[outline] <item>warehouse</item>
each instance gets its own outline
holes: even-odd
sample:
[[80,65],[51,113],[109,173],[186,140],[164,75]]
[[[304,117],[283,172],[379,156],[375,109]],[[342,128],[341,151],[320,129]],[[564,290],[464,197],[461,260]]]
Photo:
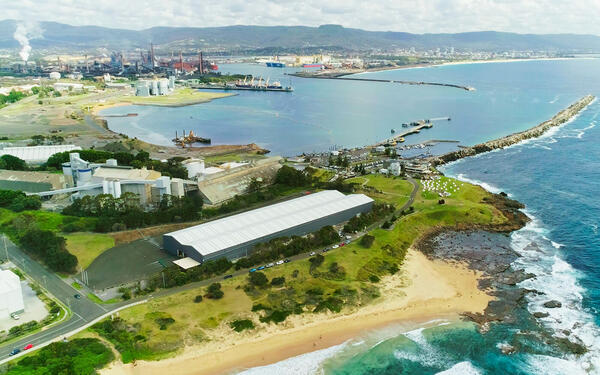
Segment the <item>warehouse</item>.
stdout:
[[0,273],[0,318],[5,318],[14,313],[18,314],[24,312],[24,305],[21,287],[20,278],[16,274],[9,270],[2,270]]
[[45,145],[41,146],[13,147],[6,147],[0,150],[0,155],[11,155],[19,158],[30,164],[39,164],[47,162],[49,157],[57,153],[68,151],[81,150],[81,147],[73,145]]
[[254,245],[278,237],[296,235],[303,235],[317,230],[325,226],[338,224],[348,220],[358,214],[370,211],[374,200],[362,194],[345,195],[337,191],[331,190],[316,193],[279,203],[170,233],[163,235],[163,245],[166,251],[178,257],[189,257],[199,262],[224,257],[235,259],[247,255]]

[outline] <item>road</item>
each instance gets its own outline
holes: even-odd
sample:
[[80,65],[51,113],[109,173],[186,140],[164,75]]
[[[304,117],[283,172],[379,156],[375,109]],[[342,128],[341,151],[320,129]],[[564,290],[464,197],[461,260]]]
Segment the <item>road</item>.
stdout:
[[[6,249],[9,259],[49,293],[71,309],[72,313],[71,317],[64,321],[51,327],[8,344],[0,345],[0,360],[6,359],[14,348],[22,348],[28,344],[32,344],[36,347],[69,333],[83,326],[109,312],[129,304],[148,299],[166,296],[208,285],[223,280],[223,276],[204,280],[169,289],[162,289],[147,296],[141,296],[134,299],[113,304],[100,305],[90,300],[83,294],[80,299],[75,299],[73,295],[81,293],[55,274],[32,259],[12,242],[6,239]],[[411,177],[406,178],[414,186],[409,199],[398,211],[404,210],[412,205],[418,191],[419,183]],[[299,261],[312,257],[308,252],[288,258],[292,261]],[[230,274],[234,277],[248,275],[248,269],[241,269]],[[359,238],[365,233],[357,233],[351,237],[350,242]],[[381,223],[376,223],[367,230],[379,225]],[[1,257],[6,259],[6,255],[2,253]]]
[[67,320],[44,330],[11,343],[0,346],[0,359],[5,359],[13,348],[22,348],[29,343],[35,346],[65,334],[77,328],[110,311],[104,307],[95,303],[84,297],[75,300],[74,295],[79,292],[55,274],[47,269],[31,258],[10,241],[6,238],[6,251],[2,253],[2,258],[6,258],[7,251],[9,259],[12,262],[50,294],[59,300],[65,305],[70,307],[72,313],[71,317]]

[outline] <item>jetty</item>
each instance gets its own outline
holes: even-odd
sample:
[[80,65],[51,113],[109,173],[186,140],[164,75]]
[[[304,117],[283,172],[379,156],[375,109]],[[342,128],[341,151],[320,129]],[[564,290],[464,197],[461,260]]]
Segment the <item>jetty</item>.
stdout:
[[433,82],[417,81],[393,80],[366,78],[348,77],[343,75],[339,75],[331,74],[333,75],[316,74],[309,72],[297,72],[287,74],[289,75],[302,78],[329,79],[335,80],[358,81],[375,82],[388,83],[392,83],[408,85],[418,85],[441,86],[445,87],[456,88],[468,91],[475,91],[475,87],[454,84]]
[[229,90],[252,91],[285,92],[292,92],[293,88],[289,86],[287,87],[277,87],[255,86],[241,86],[222,84],[211,85],[205,84],[195,85],[189,87],[196,89],[222,90]]
[[432,165],[437,166],[467,157],[507,147],[526,140],[539,137],[552,128],[563,124],[570,120],[582,111],[591,103],[595,100],[595,96],[591,95],[587,95],[560,112],[550,119],[527,130],[520,132],[511,134],[507,136],[479,144],[467,147],[462,147],[461,149],[444,154],[432,160]]

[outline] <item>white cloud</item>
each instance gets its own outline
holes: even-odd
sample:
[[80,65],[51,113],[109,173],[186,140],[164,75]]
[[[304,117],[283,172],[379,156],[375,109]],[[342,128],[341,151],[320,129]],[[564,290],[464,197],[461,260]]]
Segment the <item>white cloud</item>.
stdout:
[[600,0],[368,0],[200,0],[101,0],[64,0],[42,1],[26,0],[14,1],[2,0],[3,17],[22,20],[53,21],[76,25],[95,25],[131,29],[142,29],[154,26],[187,26],[198,27],[236,25],[301,25],[314,26],[333,23],[355,28],[385,31],[402,31],[418,33],[454,32],[492,30],[526,33],[565,33],[600,34]]

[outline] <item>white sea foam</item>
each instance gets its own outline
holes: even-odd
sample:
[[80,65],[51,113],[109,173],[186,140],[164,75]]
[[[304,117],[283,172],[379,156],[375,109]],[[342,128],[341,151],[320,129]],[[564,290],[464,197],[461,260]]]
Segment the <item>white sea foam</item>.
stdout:
[[436,375],[478,375],[483,373],[472,364],[467,361],[463,361],[465,362],[460,362],[454,365],[450,368],[446,370],[437,373]]
[[322,366],[325,361],[343,350],[348,345],[348,341],[342,344],[328,348],[304,354],[266,366],[255,367],[238,373],[238,375],[279,375],[283,374],[290,375],[314,375],[323,374]]
[[477,180],[468,178],[463,174],[458,174],[457,179],[470,183],[470,184],[479,185],[485,189],[486,190],[497,194],[501,192],[502,191],[498,188],[488,183],[486,183],[482,181]]

